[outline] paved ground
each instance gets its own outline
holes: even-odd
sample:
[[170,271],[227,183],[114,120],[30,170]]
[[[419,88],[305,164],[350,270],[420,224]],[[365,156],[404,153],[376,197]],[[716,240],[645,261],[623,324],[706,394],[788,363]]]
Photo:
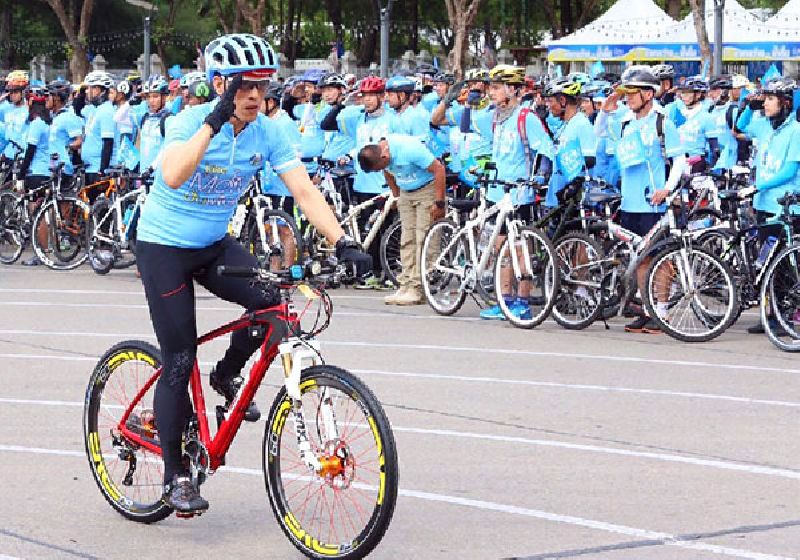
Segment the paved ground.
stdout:
[[[689,347],[663,336],[624,334],[621,322],[570,333],[550,322],[531,332],[478,321],[471,305],[454,318],[438,318],[428,308],[394,309],[382,307],[378,294],[338,291],[333,326],[322,336],[327,360],[357,372],[381,398],[394,426],[400,455],[401,493],[394,520],[374,558],[567,558],[620,559],[800,558],[800,382],[796,357],[776,351],[764,337],[748,336],[743,329],[756,318],[750,314],[716,342]],[[227,458],[240,472],[218,473],[203,489],[212,506],[207,516],[187,522],[172,517],[150,527],[126,521],[109,508],[94,485],[83,453],[81,417],[85,385],[98,355],[119,339],[153,337],[141,287],[131,271],[115,271],[101,278],[86,268],[66,273],[12,266],[0,270],[0,558],[174,558],[178,555],[219,558],[298,558],[271,515],[259,470],[262,426],[245,425]],[[204,295],[197,302],[201,329],[237,316],[233,307]],[[256,398],[265,411],[275,393],[275,376]],[[200,360],[216,358],[224,346],[216,344]]]

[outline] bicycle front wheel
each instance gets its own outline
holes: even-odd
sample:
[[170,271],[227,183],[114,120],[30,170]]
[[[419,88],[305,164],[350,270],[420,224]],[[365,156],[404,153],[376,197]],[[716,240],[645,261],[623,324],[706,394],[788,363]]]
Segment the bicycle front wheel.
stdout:
[[647,272],[643,301],[649,315],[672,337],[685,342],[703,342],[711,340],[725,331],[737,319],[739,307],[738,290],[729,267],[717,257],[706,250],[696,247],[691,248],[671,247],[657,255]]
[[[88,257],[88,253],[85,248],[87,221],[90,212],[87,204],[81,200],[69,198],[56,201],[50,201],[42,207],[35,217],[33,225],[33,247],[36,254],[45,265],[54,270],[70,270],[76,268],[85,262]],[[43,247],[39,234],[40,230],[45,230],[47,245]]]
[[[394,512],[398,488],[398,467],[395,443],[389,422],[379,402],[367,386],[351,373],[335,367],[326,365],[307,368],[302,372],[300,386],[304,416],[302,421],[297,417],[285,388],[280,390],[270,410],[263,442],[263,464],[266,487],[274,514],[287,537],[304,555],[313,558],[361,559],[375,548],[385,534]],[[297,433],[305,431],[313,453],[323,468],[318,472],[309,469],[299,453]]]
[[575,233],[561,237],[556,243],[556,253],[559,259],[560,279],[560,286],[553,310],[553,316],[557,323],[567,329],[574,330],[583,329],[591,325],[600,315],[603,310],[603,286],[606,275],[606,269],[603,251],[598,242],[584,234]]
[[116,345],[106,352],[94,369],[86,393],[83,424],[86,452],[94,479],[103,496],[114,509],[128,519],[145,523],[159,521],[170,515],[173,510],[162,501],[163,487],[163,465],[160,457],[138,444],[125,438],[119,430],[120,422],[132,399],[144,392],[126,420],[126,427],[154,445],[159,445],[153,402],[155,390],[154,375],[162,365],[160,351],[146,342],[126,341]]
[[398,279],[402,271],[402,264],[400,255],[401,222],[399,219],[392,222],[383,234],[380,241],[380,254],[381,266],[387,279],[395,285],[399,285]]
[[297,262],[303,248],[303,241],[294,219],[285,212],[280,210],[268,210],[263,213],[261,224],[255,215],[248,228],[246,245],[248,249],[259,261],[262,265],[266,265],[272,270],[278,270],[288,268]]
[[532,227],[526,226],[519,228],[519,237],[512,246],[510,238],[506,238],[502,245],[496,261],[494,278],[498,304],[507,320],[517,328],[532,328],[542,323],[549,315],[553,307],[559,287],[559,275],[556,254],[553,245],[544,233]]
[[791,246],[783,250],[772,262],[767,270],[762,283],[760,296],[761,322],[769,339],[777,348],[787,352],[800,352],[800,271],[798,267],[800,256],[800,246]]
[[470,260],[464,237],[459,235],[457,226],[452,221],[445,219],[436,222],[432,225],[425,236],[420,263],[422,284],[426,299],[431,307],[440,315],[451,315],[457,312],[463,304],[466,298],[464,282]]
[[12,264],[17,261],[23,252],[24,244],[24,235],[22,229],[22,207],[17,196],[10,191],[0,192],[0,261],[4,264]]

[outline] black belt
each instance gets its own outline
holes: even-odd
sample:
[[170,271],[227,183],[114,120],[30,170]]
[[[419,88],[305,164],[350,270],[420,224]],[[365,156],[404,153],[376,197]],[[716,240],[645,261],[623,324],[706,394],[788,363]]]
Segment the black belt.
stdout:
[[315,157],[301,157],[300,159],[302,163],[311,163],[316,161],[318,159]]

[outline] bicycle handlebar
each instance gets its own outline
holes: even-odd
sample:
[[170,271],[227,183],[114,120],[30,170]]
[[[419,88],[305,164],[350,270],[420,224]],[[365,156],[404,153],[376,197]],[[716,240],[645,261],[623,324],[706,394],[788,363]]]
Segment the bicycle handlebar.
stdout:
[[322,280],[333,275],[334,279],[345,276],[351,276],[350,272],[334,259],[330,259],[326,262],[308,260],[301,264],[294,265],[287,269],[272,271],[263,268],[242,266],[221,265],[217,266],[217,273],[221,276],[226,276],[255,279],[259,281],[286,285],[290,285],[318,279]]

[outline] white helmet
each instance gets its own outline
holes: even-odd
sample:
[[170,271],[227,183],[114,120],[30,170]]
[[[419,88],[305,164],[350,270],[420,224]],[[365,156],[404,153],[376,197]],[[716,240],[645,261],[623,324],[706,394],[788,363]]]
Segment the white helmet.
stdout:
[[142,93],[146,94],[151,93],[168,94],[169,90],[169,84],[163,76],[155,74],[150,76],[148,80],[142,84]]
[[226,76],[239,73],[250,72],[257,72],[266,78],[279,68],[278,58],[269,44],[266,40],[254,34],[226,34],[210,42],[205,49],[204,56],[208,78],[210,80],[216,75]]
[[130,85],[128,81],[126,80],[121,80],[116,86],[116,90],[122,94],[126,96],[129,95],[130,91]]
[[745,88],[750,89],[752,86],[751,82],[749,81],[747,77],[741,74],[734,74],[731,79],[732,83],[732,88],[737,89],[741,88]]
[[88,86],[98,86],[107,89],[113,88],[115,85],[115,80],[108,72],[100,71],[91,71],[85,78],[84,83]]
[[193,83],[202,81],[203,82],[207,81],[207,77],[205,72],[196,71],[192,71],[184,75],[180,78],[179,87],[188,87]]

